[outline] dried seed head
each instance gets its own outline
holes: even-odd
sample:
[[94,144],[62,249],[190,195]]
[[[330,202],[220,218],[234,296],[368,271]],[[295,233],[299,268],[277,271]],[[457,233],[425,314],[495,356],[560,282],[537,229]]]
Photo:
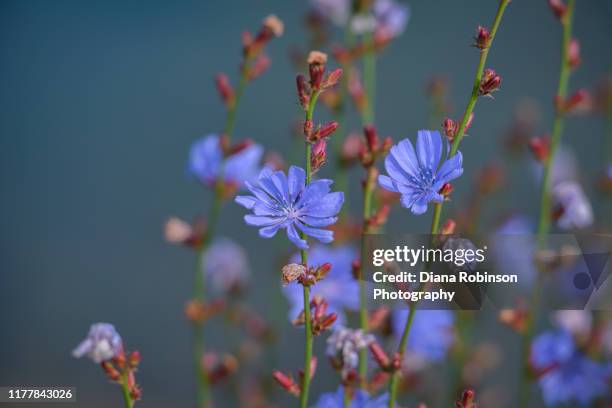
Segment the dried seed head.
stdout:
[[311,51],[308,56],[307,63],[310,65],[316,64],[317,65],[323,65],[327,63],[327,54],[324,53],[319,51]]
[[306,271],[304,265],[292,263],[292,264],[285,265],[282,269],[282,281],[283,287],[290,283],[296,280],[304,275]]
[[284,23],[275,15],[273,14],[266,17],[263,21],[263,26],[268,29],[277,37],[283,36],[284,28]]

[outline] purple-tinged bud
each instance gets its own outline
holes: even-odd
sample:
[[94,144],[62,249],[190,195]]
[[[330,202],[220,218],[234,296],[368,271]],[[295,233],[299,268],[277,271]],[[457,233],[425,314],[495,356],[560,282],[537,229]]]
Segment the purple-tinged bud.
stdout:
[[327,55],[319,51],[311,51],[308,57],[307,62],[309,66],[310,84],[311,88],[316,91],[320,90],[322,85],[327,61]]
[[548,4],[551,10],[559,20],[561,20],[565,17],[567,9],[567,8],[563,1],[561,0],[548,0]]
[[571,69],[575,69],[581,63],[580,42],[574,38],[569,41],[567,52],[568,63]]
[[[472,111],[469,116],[465,126],[464,133],[468,131],[470,129],[473,122],[474,117],[474,113]],[[501,82],[501,79],[500,80]]]
[[305,76],[299,73],[296,78],[296,82],[299,102],[301,106],[305,109],[307,108],[310,99],[308,82]]
[[482,76],[479,88],[479,95],[484,96],[491,96],[491,94],[499,89],[501,82],[501,77],[492,69],[485,69]]
[[536,159],[538,161],[542,163],[546,161],[550,153],[550,142],[548,137],[536,137],[529,140],[529,148]]
[[380,148],[380,153],[384,155],[388,153],[393,144],[393,139],[390,137],[386,137],[383,141],[383,142]]
[[294,281],[295,281],[301,277],[306,273],[306,269],[304,265],[294,263],[283,266],[282,271],[282,285],[285,286]]
[[474,46],[479,49],[482,50],[488,48],[490,40],[490,33],[488,29],[488,28],[482,26],[478,26],[476,35],[474,38],[475,42]]
[[276,382],[286,391],[291,394],[295,396],[299,396],[300,392],[300,388],[291,377],[285,374],[280,371],[273,371],[273,377]]
[[234,91],[226,74],[220,73],[215,76],[215,83],[220,96],[225,105],[228,107],[232,106],[235,102],[235,95]]

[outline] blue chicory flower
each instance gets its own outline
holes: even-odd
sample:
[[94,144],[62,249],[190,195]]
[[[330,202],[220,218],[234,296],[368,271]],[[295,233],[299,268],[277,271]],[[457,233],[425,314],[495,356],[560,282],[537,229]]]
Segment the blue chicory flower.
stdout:
[[[400,193],[402,206],[411,210],[413,214],[419,215],[425,213],[429,202],[442,202],[444,198],[439,192],[444,184],[458,177],[463,173],[461,152],[457,152],[454,156],[448,158],[448,142],[442,137],[438,131],[421,130],[419,131],[415,150],[409,139],[405,139],[392,147],[385,160],[385,168],[389,176],[381,175],[377,178],[380,186],[390,191]],[[443,159],[443,150],[446,151]]]
[[210,134],[199,139],[192,144],[189,155],[189,159],[187,169],[188,173],[205,185],[211,187],[215,184],[220,174],[223,173],[223,180],[227,183],[234,184],[243,190],[244,181],[252,181],[261,168],[260,161],[263,154],[263,148],[259,145],[254,144],[224,159],[218,135],[214,134]]
[[311,0],[312,7],[316,13],[322,17],[329,19],[332,23],[341,27],[345,26],[347,24],[350,14],[350,9],[351,7],[350,0]]
[[352,329],[340,326],[336,326],[333,332],[327,339],[326,355],[336,361],[342,369],[343,374],[345,375],[358,368],[359,356],[359,352],[376,340],[372,334],[365,333],[360,329]]
[[572,181],[565,181],[559,183],[553,187],[551,193],[554,203],[560,210],[561,215],[557,220],[557,225],[563,230],[586,228],[592,224],[594,218],[591,204],[585,193],[579,183]]
[[403,33],[410,17],[410,10],[408,6],[393,0],[376,0],[373,5],[373,12],[377,22],[376,30],[377,30],[392,38],[397,37]]
[[[388,404],[389,398],[388,394],[386,393],[376,397],[372,397],[366,392],[360,389],[357,389],[353,398],[348,408],[386,408]],[[341,385],[336,391],[322,394],[319,398],[317,402],[312,408],[344,408],[344,389]]]
[[544,372],[540,377],[538,381],[541,388],[544,401],[547,406],[554,406],[558,404],[566,404],[572,401],[576,402],[583,406],[590,406],[595,399],[605,394],[608,389],[607,382],[612,374],[611,367],[594,361],[577,350],[573,339],[570,334],[563,330],[546,332],[537,337],[532,344],[530,354],[530,361],[533,367]]
[[[345,310],[357,310],[359,306],[359,290],[358,281],[352,276],[352,263],[358,255],[356,250],[350,246],[330,247],[315,244],[309,252],[308,257],[309,265],[318,266],[327,263],[331,263],[331,268],[326,277],[315,285],[311,286],[311,297],[320,296],[328,302],[328,311],[336,313],[338,317],[336,324],[341,325],[346,321]],[[290,304],[288,320],[292,321],[297,318],[303,309],[303,288],[298,282],[292,282],[282,289]],[[300,254],[296,253],[292,258],[292,262],[300,262]]]
[[[454,322],[454,316],[452,312],[448,310],[418,310],[414,316],[408,338],[406,350],[408,355],[417,356],[426,362],[439,362],[444,359],[448,350],[455,340],[455,335],[453,326]],[[403,332],[408,316],[409,311],[405,309],[395,310],[392,315],[392,326],[395,336],[399,339]]]
[[123,349],[122,339],[112,324],[106,323],[97,323],[91,325],[90,329],[86,338],[73,350],[72,354],[76,359],[86,355],[93,361],[98,364],[111,359],[118,355]]
[[299,231],[324,243],[329,243],[333,241],[333,231],[320,228],[334,224],[344,201],[344,194],[340,192],[330,192],[330,187],[333,181],[328,179],[315,180],[306,186],[305,182],[306,178],[305,172],[301,167],[291,166],[287,176],[281,171],[272,172],[270,169],[264,168],[258,178],[257,186],[247,181],[245,184],[253,196],[237,196],[235,201],[252,212],[244,217],[246,223],[253,226],[260,227],[259,232],[260,236],[267,238],[273,237],[280,228],[286,229],[288,239],[301,249],[308,249],[307,241],[299,236]]

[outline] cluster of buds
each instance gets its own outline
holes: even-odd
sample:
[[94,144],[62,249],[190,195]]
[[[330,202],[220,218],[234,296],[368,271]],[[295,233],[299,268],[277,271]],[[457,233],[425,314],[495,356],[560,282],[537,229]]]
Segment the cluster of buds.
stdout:
[[401,357],[399,353],[396,353],[390,358],[378,342],[372,342],[368,347],[374,359],[380,368],[383,372],[392,373],[399,370],[401,367]]
[[530,139],[528,143],[529,148],[532,153],[538,162],[543,163],[547,160],[550,154],[550,139],[546,136],[541,137],[535,137]]
[[309,79],[300,73],[296,78],[298,97],[300,104],[306,111],[310,102],[315,95],[317,96],[322,92],[336,85],[339,81],[342,75],[342,69],[337,69],[331,72],[326,75],[327,54],[317,51],[311,51],[307,59],[308,65]]
[[205,221],[201,218],[197,219],[191,224],[177,217],[170,217],[167,221],[164,227],[164,235],[167,242],[174,244],[180,244],[192,248],[199,248],[204,243],[206,236],[206,230],[207,230]]
[[[452,143],[459,129],[460,124],[454,120],[450,118],[445,118],[442,124],[443,130],[449,141]],[[464,134],[469,130],[473,122],[474,114],[475,113],[471,112],[465,125]]]
[[478,91],[480,96],[487,96],[492,97],[492,93],[498,90],[500,86],[502,80],[500,75],[499,75],[492,69],[486,68],[482,75]]
[[307,267],[301,264],[292,263],[284,266],[281,271],[282,277],[282,283],[284,287],[291,282],[296,281],[304,286],[312,286],[317,282],[325,278],[332,266],[329,262],[316,267]]
[[[316,336],[331,328],[333,324],[337,319],[337,314],[334,312],[328,314],[328,302],[319,296],[314,296],[310,303],[310,313],[312,334]],[[303,310],[298,317],[292,322],[296,326],[300,326],[305,324],[305,315]]]
[[377,160],[385,156],[390,149],[393,142],[390,137],[385,137],[382,141],[378,136],[376,128],[372,125],[367,125],[364,127],[365,143],[360,144],[359,158],[362,164],[366,168],[374,168],[374,165]]
[[463,391],[463,392],[460,399],[455,402],[455,406],[458,408],[477,408],[477,404],[475,403],[475,399],[476,395],[474,390],[470,389],[467,389]]
[[579,89],[571,95],[564,100],[557,95],[554,100],[555,106],[558,111],[564,113],[573,113],[589,111],[592,105],[592,99],[589,93],[586,89]]
[[127,386],[132,403],[140,399],[142,395],[142,389],[136,384],[135,377],[135,372],[136,372],[141,359],[139,351],[132,351],[127,357],[125,351],[120,351],[114,358],[101,362],[101,366],[107,376],[111,381],[122,384],[122,383],[127,382]]
[[205,303],[199,300],[192,299],[186,302],[184,309],[184,316],[190,321],[195,324],[201,324],[224,309],[225,305],[225,301],[221,299],[218,299]]
[[[277,370],[278,371],[273,371],[273,377],[279,386],[289,393],[297,397],[299,397],[301,390],[301,388],[295,380],[291,374],[287,374]],[[317,365],[317,361],[316,357],[312,357],[310,367],[310,378],[312,379],[316,371]],[[299,370],[298,375],[301,384],[304,374],[303,370]]]
[[326,151],[327,143],[325,139],[320,139],[313,145],[311,155],[311,170],[312,174],[316,173],[327,161],[327,156]]
[[232,355],[227,353],[220,356],[216,353],[212,352],[208,352],[203,355],[201,363],[204,372],[206,376],[206,380],[211,384],[215,384],[236,372],[239,366],[238,360]]
[[478,26],[476,35],[474,38],[475,43],[472,45],[482,51],[488,48],[490,43],[490,32],[488,28],[482,26]]

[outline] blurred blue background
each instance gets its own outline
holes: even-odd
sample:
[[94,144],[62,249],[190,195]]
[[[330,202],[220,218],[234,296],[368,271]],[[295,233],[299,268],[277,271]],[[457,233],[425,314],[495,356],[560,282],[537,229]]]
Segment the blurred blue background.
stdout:
[[[193,254],[164,243],[161,226],[170,214],[189,219],[207,206],[209,195],[184,175],[188,145],[199,136],[220,130],[225,116],[211,78],[221,70],[235,78],[240,54],[240,31],[257,29],[262,18],[273,12],[286,22],[286,35],[271,44],[272,69],[248,88],[238,113],[236,138],[251,137],[271,149],[287,153],[292,147],[290,124],[299,114],[294,89],[294,69],[289,60],[289,47],[307,42],[303,21],[308,2],[273,0],[247,1],[23,1],[3,1],[0,6],[0,249],[0,385],[69,385],[78,387],[79,407],[119,406],[119,393],[90,362],[73,360],[69,353],[87,332],[90,322],[113,321],[130,348],[140,348],[143,358],[139,379],[144,391],[143,407],[189,406],[193,395],[190,330],[182,317],[183,302],[191,293]],[[412,17],[406,31],[379,59],[377,123],[381,132],[397,139],[416,135],[416,130],[429,126],[425,84],[435,74],[448,75],[455,116],[462,110],[470,90],[478,53],[469,46],[477,24],[489,25],[497,4],[495,0],[431,1],[411,1]],[[503,131],[511,124],[516,105],[527,97],[541,104],[539,131],[548,132],[558,72],[560,28],[543,0],[515,0],[509,7],[487,64],[503,75],[503,84],[494,101],[480,100],[470,138],[463,145],[466,175],[497,155]],[[230,203],[223,214],[221,233],[237,237],[250,253],[255,279],[249,298],[262,314],[283,330],[274,351],[263,355],[264,369],[297,367],[301,360],[301,335],[286,322],[286,305],[276,285],[277,267],[271,264],[284,240],[275,245],[258,239],[256,230],[242,225],[242,210]],[[574,32],[582,44],[583,64],[572,78],[572,88],[591,87],[610,70],[611,9],[609,1],[578,1]],[[569,119],[564,138],[578,152],[585,179],[596,174],[603,128],[600,118]],[[534,212],[535,186],[526,181],[524,171],[509,175],[519,205]],[[430,217],[417,218],[396,209],[393,229],[423,231]],[[208,333],[214,348],[235,341],[236,334],[221,327]],[[331,390],[329,383],[315,381],[314,393]]]

